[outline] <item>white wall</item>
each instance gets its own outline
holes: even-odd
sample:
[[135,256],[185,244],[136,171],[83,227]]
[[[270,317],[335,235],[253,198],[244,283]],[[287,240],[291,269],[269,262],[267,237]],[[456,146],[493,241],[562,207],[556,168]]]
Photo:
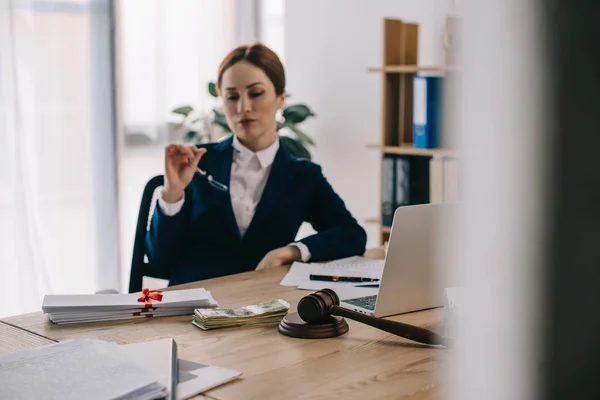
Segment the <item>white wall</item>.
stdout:
[[363,224],[365,219],[379,216],[379,155],[377,150],[368,150],[365,145],[380,142],[382,109],[382,78],[380,74],[367,72],[368,67],[380,66],[383,61],[383,18],[396,18],[419,24],[419,65],[441,64],[444,58],[442,39],[446,10],[450,9],[449,1],[439,0],[287,0],[285,6],[285,63],[288,81],[288,91],[292,96],[289,103],[300,102],[307,103],[317,116],[304,124],[304,129],[318,142],[313,154],[336,191],[342,196],[350,210],[369,233],[369,247],[378,245],[378,226]]

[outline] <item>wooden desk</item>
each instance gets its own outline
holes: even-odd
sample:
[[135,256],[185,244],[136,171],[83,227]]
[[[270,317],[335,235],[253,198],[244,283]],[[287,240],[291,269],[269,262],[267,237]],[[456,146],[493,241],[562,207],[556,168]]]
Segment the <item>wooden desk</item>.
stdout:
[[[350,320],[350,331],[341,337],[317,340],[296,339],[279,334],[276,327],[229,328],[204,332],[191,324],[191,316],[171,317],[130,321],[118,321],[69,325],[56,325],[49,323],[47,317],[40,312],[3,319],[4,324],[0,324],[0,338],[9,335],[18,341],[17,327],[30,332],[19,333],[33,345],[78,338],[92,338],[123,343],[131,343],[169,337],[173,337],[178,344],[181,358],[243,371],[241,379],[206,392],[209,398],[222,399],[258,399],[373,398],[423,400],[438,398],[441,363],[446,350],[417,344]],[[284,299],[292,305],[290,312],[295,311],[298,300],[309,292],[278,285],[288,269],[280,268],[263,271],[256,271],[179,286],[178,288],[203,287],[210,290],[222,307],[235,307],[278,298]],[[440,331],[444,310],[437,309],[397,316],[392,319]]]
[[45,337],[16,326],[10,325],[0,320],[0,355],[3,354],[26,349],[36,347],[53,344],[57,342]]

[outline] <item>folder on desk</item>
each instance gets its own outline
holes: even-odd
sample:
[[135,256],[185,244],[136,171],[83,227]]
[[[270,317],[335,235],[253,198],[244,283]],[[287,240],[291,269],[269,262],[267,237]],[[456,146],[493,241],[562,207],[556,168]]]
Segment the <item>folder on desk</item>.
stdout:
[[142,366],[148,373],[156,376],[158,383],[162,384],[166,389],[168,393],[166,398],[170,400],[178,400],[177,389],[179,373],[178,372],[178,354],[176,342],[171,338],[166,338],[158,340],[124,345],[113,344],[119,347],[119,351],[126,356],[128,360]]
[[0,356],[0,398],[8,398],[16,400],[35,398],[77,398],[94,400],[113,399],[156,399],[183,400],[197,395],[241,376],[241,372],[224,368],[187,361],[178,358],[177,344],[171,337],[156,340],[131,344],[121,344],[92,339],[69,340],[64,342],[15,352]]
[[429,76],[416,74],[413,79],[413,136],[414,146],[418,148],[434,148],[439,147],[442,123],[443,77],[437,76]]

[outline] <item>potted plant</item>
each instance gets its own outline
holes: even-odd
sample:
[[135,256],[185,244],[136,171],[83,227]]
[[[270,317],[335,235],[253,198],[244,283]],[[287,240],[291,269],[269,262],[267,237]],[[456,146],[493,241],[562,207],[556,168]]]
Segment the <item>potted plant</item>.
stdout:
[[[178,124],[177,128],[183,135],[185,142],[202,143],[216,141],[221,137],[232,133],[227,123],[224,113],[220,107],[213,108],[211,114],[198,114],[190,105],[175,108],[172,113],[183,116],[183,120]],[[277,125],[277,133],[283,130],[284,134],[280,134],[282,144],[294,157],[311,159],[311,155],[308,149],[309,146],[315,146],[314,140],[301,130],[298,126],[308,118],[316,116],[305,104],[295,104],[284,107],[278,118]],[[208,91],[214,98],[218,97],[215,82],[209,82]]]

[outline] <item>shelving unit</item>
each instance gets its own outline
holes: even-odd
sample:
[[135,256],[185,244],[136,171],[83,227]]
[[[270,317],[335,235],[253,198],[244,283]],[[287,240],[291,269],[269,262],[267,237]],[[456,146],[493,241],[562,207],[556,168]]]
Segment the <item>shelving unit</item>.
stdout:
[[381,150],[382,154],[412,155],[435,157],[455,157],[457,156],[456,152],[450,149],[435,148],[427,149],[421,148],[417,148],[413,146],[408,144],[404,144],[400,146],[383,146],[376,144],[371,144],[366,147],[372,149],[377,149]]
[[378,67],[374,67],[368,68],[367,72],[375,73],[379,72],[390,73],[407,73],[430,72],[434,72],[438,74],[443,74],[447,72],[459,71],[461,67],[455,66],[428,66],[406,65],[390,65],[388,66]]
[[[384,187],[384,159],[400,158],[405,165],[410,164],[410,193],[419,192],[418,196],[411,197],[410,204],[421,204],[425,202],[435,202],[448,201],[449,187],[455,184],[449,180],[449,171],[452,170],[457,177],[457,166],[448,167],[452,161],[454,164],[458,156],[455,151],[445,148],[416,148],[413,144],[413,76],[418,73],[428,73],[447,76],[459,71],[459,66],[418,66],[418,25],[395,19],[384,19],[384,49],[382,66],[368,68],[368,73],[381,73],[383,87],[381,144],[368,144],[367,149],[379,150],[381,156],[380,209],[379,216],[368,219],[364,222],[379,225],[381,246],[388,240],[390,232],[389,219],[390,204],[384,203],[383,193]],[[388,223],[383,225],[385,206],[387,213],[385,219]],[[456,197],[457,188],[452,195]],[[390,209],[395,210],[397,203]],[[393,185],[398,185],[394,179]]]

